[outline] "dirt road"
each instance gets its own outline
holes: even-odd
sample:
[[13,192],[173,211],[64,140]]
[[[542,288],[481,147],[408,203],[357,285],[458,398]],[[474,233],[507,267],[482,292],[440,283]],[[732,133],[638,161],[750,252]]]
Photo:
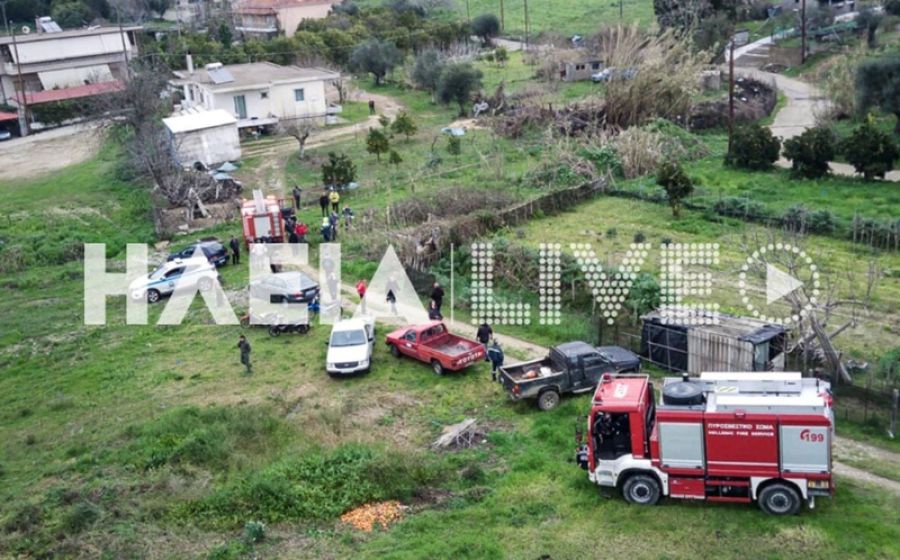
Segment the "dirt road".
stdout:
[[[242,149],[242,158],[261,157],[263,162],[248,173],[237,172],[236,176],[247,185],[262,189],[265,194],[285,195],[288,188],[285,183],[284,161],[298,151],[299,145],[293,137],[287,137],[256,146],[250,145]],[[371,127],[379,127],[379,114],[393,119],[404,107],[395,100],[388,96],[366,92],[357,92],[355,96],[368,100],[374,100],[378,109],[378,115],[374,115],[362,122],[350,125],[320,129],[312,133],[306,143],[305,149],[311,149],[339,141],[366,131]]]
[[[813,85],[803,81],[778,74],[762,71],[756,68],[743,66],[740,70],[741,74],[752,76],[764,82],[772,83],[786,96],[786,104],[775,116],[770,128],[774,135],[784,140],[798,135],[807,129],[816,126],[816,117],[828,109],[829,103],[823,92]],[[735,60],[738,65],[747,64],[752,65],[758,63],[761,59],[755,57],[757,51],[767,49],[771,41],[764,39],[736,51]],[[851,165],[838,162],[829,162],[832,174],[851,177],[858,176]],[[895,170],[888,173],[884,179],[891,181],[900,181],[900,170]],[[777,163],[780,168],[791,168],[791,162],[782,157]]]
[[85,161],[95,154],[102,142],[95,123],[68,126],[0,143],[0,180],[24,179],[37,176]]

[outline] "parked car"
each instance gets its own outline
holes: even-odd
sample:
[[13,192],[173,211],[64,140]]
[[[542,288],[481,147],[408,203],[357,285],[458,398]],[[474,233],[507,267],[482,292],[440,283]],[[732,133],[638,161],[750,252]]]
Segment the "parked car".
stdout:
[[202,257],[188,259],[180,259],[168,261],[147,276],[134,280],[129,287],[130,296],[135,300],[146,298],[149,303],[156,303],[163,295],[170,295],[176,289],[176,281],[182,287],[192,288],[196,286],[203,291],[210,290],[219,279],[215,266]]
[[608,67],[591,75],[591,80],[596,83],[614,80],[629,80],[633,78],[637,72],[637,69],[632,67],[623,69],[620,70],[614,67]]
[[386,341],[392,354],[398,358],[405,355],[431,365],[435,374],[441,375],[447,371],[458,371],[485,359],[485,348],[481,343],[451,334],[442,321],[432,321],[424,324],[404,327],[387,334]]
[[9,131],[0,129],[0,141],[4,141],[12,139],[12,135]]
[[604,373],[631,372],[639,372],[641,364],[638,356],[627,350],[616,346],[594,347],[584,342],[570,342],[553,347],[545,358],[516,364],[500,368],[500,381],[513,400],[536,398],[538,407],[542,410],[550,410],[557,406],[563,393],[579,393],[593,391]]
[[260,280],[250,284],[250,293],[251,297],[262,300],[267,300],[271,303],[313,303],[319,295],[319,285],[312,279],[303,273],[295,271],[288,271],[271,274]]
[[229,256],[227,251],[223,244],[217,241],[201,241],[190,245],[178,252],[172,253],[168,256],[167,260],[171,261],[177,259],[189,259],[193,257],[196,250],[199,248],[206,257],[210,263],[218,267],[227,264],[229,260]]
[[328,349],[326,359],[326,372],[333,377],[369,372],[374,348],[375,332],[374,320],[370,317],[342,320],[334,325],[328,343]]

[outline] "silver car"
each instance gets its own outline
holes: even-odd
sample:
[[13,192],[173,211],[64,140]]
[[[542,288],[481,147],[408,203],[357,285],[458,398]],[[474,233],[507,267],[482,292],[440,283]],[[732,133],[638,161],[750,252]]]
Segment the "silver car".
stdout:
[[202,291],[206,291],[212,288],[219,278],[215,266],[209,263],[204,257],[186,259],[178,259],[164,263],[153,272],[145,277],[139,278],[132,282],[129,288],[130,297],[137,301],[145,297],[149,303],[156,303],[163,295],[169,295],[175,291],[176,285],[183,288],[192,288],[196,286]]

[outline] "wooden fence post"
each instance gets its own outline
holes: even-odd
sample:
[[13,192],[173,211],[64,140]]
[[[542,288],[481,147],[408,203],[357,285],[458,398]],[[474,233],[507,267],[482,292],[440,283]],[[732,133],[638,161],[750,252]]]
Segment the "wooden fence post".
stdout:
[[898,410],[898,401],[900,401],[900,390],[894,388],[893,393],[889,435],[891,439],[895,438],[897,433],[896,429]]

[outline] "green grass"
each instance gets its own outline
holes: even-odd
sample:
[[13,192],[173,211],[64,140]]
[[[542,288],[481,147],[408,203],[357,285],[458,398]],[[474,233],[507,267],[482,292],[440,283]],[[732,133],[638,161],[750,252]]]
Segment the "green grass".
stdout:
[[[513,403],[489,377],[487,364],[477,364],[462,373],[438,377],[425,364],[391,358],[383,344],[377,344],[372,373],[362,377],[332,381],[322,370],[329,327],[315,325],[308,335],[270,338],[260,328],[216,327],[197,301],[183,326],[155,326],[162,306],[152,307],[149,326],[124,325],[124,297],[108,299],[109,326],[83,326],[82,263],[50,252],[21,270],[0,270],[0,315],[3,319],[0,371],[0,556],[90,558],[157,557],[174,558],[298,557],[437,558],[707,557],[743,558],[751,547],[758,556],[788,558],[893,557],[900,553],[900,510],[893,496],[840,479],[836,501],[819,500],[816,510],[790,519],[769,518],[749,506],[708,505],[669,501],[656,508],[632,508],[619,499],[603,500],[572,460],[574,423],[589,408],[589,396],[567,397],[556,411],[540,414],[532,403]],[[105,150],[98,158],[37,180],[0,184],[5,223],[3,247],[31,243],[38,248],[49,223],[49,238],[72,243],[70,235],[113,242],[114,264],[122,264],[121,244],[153,240],[146,190],[114,178],[115,150]],[[431,105],[426,95],[385,86],[415,112],[422,132],[411,142],[397,142],[411,155],[398,173],[410,183],[403,186],[386,164],[376,164],[356,138],[340,145],[357,159],[364,189],[348,196],[357,211],[459,185],[502,188],[522,197],[534,191],[515,180],[543,157],[539,140],[497,141],[485,130],[466,136],[459,166],[446,156],[439,177],[415,177],[432,137],[455,117],[455,110]],[[525,245],[553,239],[590,240],[602,255],[615,256],[639,229],[655,244],[664,235],[683,241],[734,241],[757,228],[729,220],[718,224],[689,212],[683,220],[671,224],[666,207],[605,197],[553,218],[537,219],[508,234]],[[405,520],[390,529],[363,536],[337,523],[336,515],[362,501],[399,497],[410,507]],[[475,416],[487,432],[487,442],[460,452],[432,452],[428,447],[445,425]],[[823,267],[837,269],[863,258],[848,243],[816,238],[809,241]],[[853,347],[870,355],[896,340],[896,331],[852,333]],[[888,279],[875,293],[879,311],[895,317],[900,296],[896,279]],[[239,540],[240,529],[247,521],[270,521],[267,540],[253,546]],[[242,332],[253,344],[254,375],[243,375],[235,344]],[[247,282],[247,268],[227,266],[221,270],[227,289],[241,291]],[[547,344],[576,333],[584,325],[573,324],[557,331],[545,329],[534,340]],[[318,180],[318,168],[304,164],[288,172],[308,184]],[[207,231],[222,238],[239,234],[239,224],[227,223]],[[505,161],[500,173],[480,156],[496,148]],[[897,269],[896,258],[879,256],[886,268]],[[603,234],[612,225],[619,229],[615,240]],[[311,223],[318,208],[302,215]],[[379,324],[378,340],[388,328]],[[530,334],[525,327],[508,332]]]
[[511,94],[532,93],[543,102],[552,103],[565,103],[591,97],[601,97],[605,87],[601,84],[596,84],[588,80],[573,82],[556,81],[550,84],[535,77],[539,67],[527,65],[521,52],[510,52],[508,61],[501,66],[495,62],[477,61],[476,65],[483,73],[483,89],[488,95],[492,95],[498,86],[503,82],[505,94]]
[[[532,0],[528,5],[531,38],[542,33],[569,36],[576,34],[588,35],[597,31],[601,26],[619,23],[620,3],[623,9],[624,23],[629,24],[636,22],[645,27],[652,27],[656,25],[652,0],[559,0]],[[450,4],[451,9],[443,12],[443,17],[466,21],[467,16],[473,19],[482,13],[494,13],[499,19],[501,14],[500,3],[496,0],[470,0],[466,2],[461,1]],[[506,37],[523,38],[525,30],[525,11],[523,2],[505,1],[503,5],[503,29],[501,34]],[[360,0],[359,6],[369,6],[386,4],[386,0]]]

